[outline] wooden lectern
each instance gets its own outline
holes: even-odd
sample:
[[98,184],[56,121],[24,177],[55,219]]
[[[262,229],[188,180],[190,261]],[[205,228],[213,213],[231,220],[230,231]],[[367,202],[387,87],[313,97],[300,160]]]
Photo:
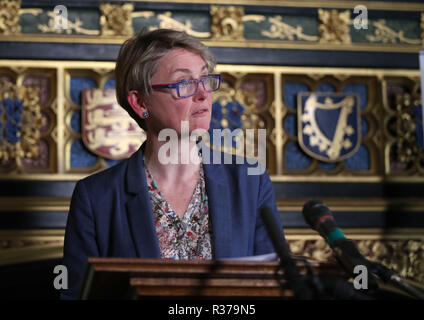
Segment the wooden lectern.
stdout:
[[[88,266],[83,283],[80,299],[131,299],[154,298],[189,298],[206,299],[251,298],[288,299],[293,296],[293,292],[288,288],[283,277],[283,273],[277,261],[268,261],[262,262],[238,260],[173,260],[126,258],[89,258]],[[337,265],[329,263],[321,263],[309,261],[316,275],[343,274]],[[299,262],[299,268],[302,274],[306,272],[306,268]]]

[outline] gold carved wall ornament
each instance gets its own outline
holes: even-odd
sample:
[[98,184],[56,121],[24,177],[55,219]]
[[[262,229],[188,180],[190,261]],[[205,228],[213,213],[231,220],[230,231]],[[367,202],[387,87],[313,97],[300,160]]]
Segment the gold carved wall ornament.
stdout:
[[417,45],[421,44],[421,39],[411,39],[404,36],[404,30],[396,31],[392,29],[386,25],[386,19],[381,19],[372,23],[375,29],[374,35],[366,35],[366,38],[371,42],[379,42],[396,44],[398,42],[405,44]]
[[18,1],[0,0],[0,34],[7,35],[21,33],[21,28],[19,24],[19,14],[21,2],[20,0]]
[[213,97],[214,102],[218,102],[221,107],[222,117],[217,123],[218,119],[213,118],[212,120],[218,128],[220,126],[225,129],[229,127],[230,123],[229,124],[227,105],[237,100],[236,99],[236,90],[226,82],[221,82],[220,90],[215,93]]
[[400,77],[396,78],[390,77],[386,78],[383,82],[384,94],[383,104],[385,113],[384,118],[385,150],[384,148],[385,160],[385,174],[401,177],[409,176],[409,178],[414,179],[422,177],[424,173],[424,152],[422,146],[421,111],[421,106],[420,79],[418,75],[413,77]]
[[134,9],[134,5],[130,3],[127,3],[122,5],[116,4],[101,4],[100,7],[102,14],[100,18],[101,32],[102,36],[133,36],[132,17],[132,13]]
[[[186,20],[184,23],[177,20],[172,17],[172,12],[168,11],[163,13],[156,16],[159,21],[159,27],[155,27],[153,26],[149,27],[149,31],[154,30],[159,28],[174,29],[179,31],[183,31],[189,35],[198,38],[206,38],[210,37],[210,32],[203,32],[194,30],[192,24],[190,20]],[[134,12],[131,17],[137,17],[150,18],[154,13],[150,11],[143,11],[139,12]]]
[[132,19],[137,18],[144,18],[148,19],[155,16],[155,13],[152,11],[136,11],[138,12],[133,12],[131,13],[131,17]]
[[214,6],[212,5],[210,9],[210,14],[212,18],[211,28],[212,38],[216,40],[244,40],[244,28],[243,21],[244,11],[243,7],[227,6]]
[[[273,133],[275,121],[271,114],[273,102],[273,84],[272,79],[269,75],[260,73],[253,74],[241,71],[237,72],[220,72],[222,76],[221,89],[213,94],[214,112],[211,121],[211,128],[229,129],[228,136],[231,137],[233,143],[230,149],[229,143],[224,143],[224,147],[223,151],[258,160],[262,165],[266,165],[267,169],[271,172],[275,171],[275,156],[269,144],[275,144],[275,133]],[[264,136],[265,129],[268,136]],[[260,140],[261,135],[264,140]],[[266,144],[261,142],[266,140]],[[228,145],[227,149],[224,148]]]
[[414,97],[407,93],[396,95],[396,114],[391,128],[396,134],[396,153],[397,161],[405,163],[414,162],[419,162],[424,158],[424,154],[417,143],[416,130],[416,124],[412,114],[412,107],[421,103],[419,99],[421,97]]
[[[240,103],[243,107],[243,112],[239,114],[243,130],[244,129],[262,129],[266,127],[264,120],[259,117],[258,100],[257,92],[255,92],[253,88],[248,88],[243,86],[249,79],[248,75],[243,72],[235,72],[224,76],[224,78],[233,79],[231,82],[223,81],[221,89],[214,94],[214,101],[218,101],[222,107],[222,111],[224,115],[228,115],[227,106],[230,102]],[[228,123],[225,119],[221,126],[227,127]]]
[[320,39],[318,40],[322,43],[347,44],[351,44],[351,39],[349,31],[349,25],[351,24],[350,15],[350,10],[346,10],[342,12],[334,9],[332,10],[327,10],[319,9],[318,12],[319,22],[320,20],[319,29]]
[[318,41],[318,36],[314,36],[308,35],[303,33],[303,27],[299,25],[297,26],[292,26],[285,22],[283,20],[281,16],[276,16],[274,17],[269,17],[268,21],[270,24],[269,30],[265,30],[261,31],[262,35],[272,39],[290,40],[291,41],[296,40],[313,41]]
[[52,11],[48,11],[47,13],[49,20],[47,24],[38,24],[38,29],[43,33],[48,33],[52,32],[60,34],[62,33],[71,34],[73,30],[77,34],[93,36],[97,36],[101,34],[99,30],[93,30],[87,29],[83,27],[83,23],[77,16],[74,22],[66,17],[62,17],[63,21],[66,21],[67,29],[57,28],[55,25],[56,14]]
[[422,240],[408,239],[410,240],[398,240],[388,241],[380,240],[376,241],[370,240],[362,240],[357,243],[360,251],[368,258],[373,261],[377,261],[394,270],[399,276],[411,279],[424,284],[424,244]]
[[[219,103],[221,109],[222,117],[221,119],[212,119],[215,123],[217,127],[221,127],[225,129],[235,126],[234,119],[232,117],[239,117],[242,124],[239,131],[235,131],[234,142],[243,142],[243,144],[237,144],[238,149],[225,149],[225,143],[222,150],[229,153],[233,152],[241,156],[245,156],[244,152],[244,148],[246,145],[246,151],[255,149],[254,143],[251,139],[247,139],[242,130],[258,128],[263,128],[264,124],[254,112],[255,107],[257,102],[256,97],[254,92],[247,90],[242,90],[240,86],[243,76],[241,73],[236,75],[236,84],[231,84],[225,81],[224,81],[220,90],[214,94],[214,102]],[[234,108],[234,105],[240,103],[243,109]],[[230,112],[233,113],[231,117]]]
[[14,161],[20,167],[21,159],[38,158],[38,143],[41,136],[40,130],[45,124],[41,112],[41,108],[39,104],[39,88],[18,86],[11,83],[5,80],[0,80],[0,163],[7,163]]

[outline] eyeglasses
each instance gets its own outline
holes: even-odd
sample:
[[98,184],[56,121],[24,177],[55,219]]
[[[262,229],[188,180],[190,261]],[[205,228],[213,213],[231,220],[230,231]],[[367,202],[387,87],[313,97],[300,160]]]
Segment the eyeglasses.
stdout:
[[199,79],[192,79],[179,81],[175,83],[169,84],[158,84],[150,86],[154,89],[164,89],[162,88],[176,89],[177,94],[178,98],[186,98],[192,96],[197,93],[198,87],[199,82],[201,82],[206,92],[212,92],[218,90],[220,86],[221,76],[220,74],[210,74],[205,76],[204,76]]

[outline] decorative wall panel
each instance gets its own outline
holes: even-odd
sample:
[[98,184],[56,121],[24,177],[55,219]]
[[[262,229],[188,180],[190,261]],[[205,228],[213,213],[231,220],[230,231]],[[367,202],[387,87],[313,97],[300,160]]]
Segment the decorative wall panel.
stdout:
[[21,174],[43,172],[56,172],[56,150],[57,146],[56,139],[57,132],[55,111],[57,106],[56,79],[56,69],[21,68],[17,65],[11,68],[1,67],[0,72],[1,76],[0,85],[0,172]]
[[[266,151],[268,172],[277,180],[304,177],[311,181],[325,177],[329,181],[343,177],[360,182],[371,178],[375,180],[390,178],[413,177],[413,181],[421,181],[424,176],[423,168],[421,106],[418,72],[405,70],[400,77],[397,70],[375,70],[373,75],[369,70],[353,69],[325,69],[314,68],[242,66],[218,65],[223,77],[222,87],[214,96],[213,116],[211,129],[267,129]],[[41,62],[48,68],[40,69],[37,64],[29,61],[3,61],[0,73],[2,80],[2,172],[10,178],[31,173],[45,173],[50,179],[52,174],[69,174],[69,178],[76,179],[87,173],[91,173],[115,164],[120,160],[100,156],[88,150],[82,140],[82,116],[81,111],[83,91],[89,89],[114,90],[113,63],[94,62],[90,63],[66,62]],[[298,138],[299,124],[299,98],[308,91],[320,94],[352,94],[357,97],[360,111],[360,143],[358,149],[344,160],[324,162],[307,153],[300,147]],[[20,124],[26,120],[30,125],[28,129]],[[56,117],[59,113],[64,115],[63,120]],[[63,92],[63,96],[58,96],[58,91]],[[62,144],[57,151],[58,141]]]
[[30,1],[2,0],[1,10],[5,12],[1,17],[0,41],[10,41],[13,34],[13,41],[45,41],[47,36],[51,41],[72,42],[121,43],[123,39],[143,29],[172,28],[185,31],[190,35],[206,40],[208,45],[221,46],[292,48],[331,50],[407,51],[414,52],[422,43],[422,14],[424,5],[416,3],[386,2],[362,2],[358,4],[345,1],[247,1],[238,1],[236,6],[233,1],[187,1],[180,3],[157,1],[123,1],[111,3],[90,2],[83,6],[67,1],[35,6]]
[[383,127],[387,142],[385,146],[386,172],[393,176],[397,176],[407,174],[418,176],[422,175],[424,168],[423,118],[422,115],[423,110],[421,102],[420,85],[420,79],[417,77],[404,77],[398,78],[386,77],[384,81],[385,90],[384,103],[385,118]]
[[[266,129],[267,137],[266,144],[267,170],[276,181],[303,178],[309,181],[318,181],[324,177],[328,181],[336,181],[342,177],[356,182],[373,180],[411,178],[407,181],[423,181],[424,174],[423,167],[421,104],[419,88],[419,76],[418,71],[310,68],[219,65],[218,69],[223,75],[222,87],[214,96],[213,112],[211,129]],[[114,63],[88,62],[59,62],[3,61],[0,71],[2,82],[2,162],[1,169],[5,178],[22,177],[30,173],[46,173],[46,178],[51,179],[51,174],[69,175],[67,179],[78,179],[84,175],[114,165],[119,161],[112,157],[100,156],[86,148],[82,139],[82,98],[84,90],[91,89],[113,90],[115,85],[113,74]],[[304,151],[299,145],[299,111],[302,95],[309,92],[329,95],[340,94],[357,96],[360,113],[360,142],[357,150],[345,159],[338,161],[325,162]],[[30,128],[21,125],[22,120],[28,122]],[[40,63],[50,67],[43,69],[37,67]],[[63,114],[63,118],[58,118],[58,114]]]
[[[283,125],[284,131],[283,152],[284,156],[282,172],[289,174],[300,174],[350,176],[380,175],[382,170],[381,161],[382,145],[378,143],[382,139],[379,127],[381,108],[378,98],[379,93],[377,77],[349,76],[345,74],[338,75],[320,74],[318,75],[291,75],[283,76],[282,82],[283,90]],[[326,95],[334,94],[357,95],[360,111],[359,136],[362,137],[359,149],[345,160],[328,163],[322,161],[323,156],[311,157],[300,149],[298,138],[300,126],[304,122],[298,115],[302,94],[310,91]],[[334,143],[333,135],[329,134],[331,143]],[[334,119],[334,123],[338,123],[339,116]]]

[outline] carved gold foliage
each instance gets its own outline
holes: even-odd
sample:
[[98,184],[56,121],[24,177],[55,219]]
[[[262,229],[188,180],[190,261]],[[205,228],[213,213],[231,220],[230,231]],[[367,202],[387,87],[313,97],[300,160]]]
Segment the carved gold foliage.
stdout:
[[4,34],[4,35],[20,33],[21,32],[21,28],[19,24],[19,11],[21,3],[21,0],[14,1],[4,0],[0,0],[0,34]]
[[48,11],[47,14],[49,20],[47,24],[38,24],[38,29],[43,33],[47,33],[52,32],[60,34],[62,33],[71,34],[73,30],[78,34],[88,35],[93,36],[98,36],[100,32],[99,30],[93,30],[87,29],[83,27],[83,22],[77,16],[74,21],[72,21],[66,17],[62,17],[63,21],[66,21],[67,29],[58,28],[55,24],[56,14],[52,11]]
[[424,283],[424,242],[419,240],[378,241],[364,240],[358,242],[358,247],[365,256],[371,260],[379,262],[394,270],[402,277],[409,278],[421,283]]
[[219,102],[222,107],[223,120],[221,124],[224,128],[228,126],[228,120],[224,118],[228,115],[227,105],[232,102],[238,102],[243,106],[244,110],[243,114],[240,115],[243,129],[254,128],[265,128],[265,123],[257,114],[255,110],[258,102],[256,94],[253,90],[242,89],[241,84],[243,81],[244,74],[233,73],[231,75],[238,79],[233,87],[229,83],[224,81],[222,82],[220,90],[214,94],[214,101]]
[[236,90],[231,86],[230,86],[228,82],[222,81],[219,91],[216,92],[213,97],[214,101],[218,101],[221,105],[221,106],[225,106],[230,102],[235,100]]
[[330,248],[323,239],[318,239],[316,240],[290,240],[288,241],[290,248],[291,252],[296,255],[300,255],[321,262],[328,261],[332,260],[332,252]]
[[297,39],[307,41],[317,41],[319,37],[308,35],[303,33],[303,27],[299,25],[297,26],[292,26],[285,22],[283,20],[281,16],[277,15],[277,16],[268,18],[268,22],[271,24],[269,30],[262,30],[261,34],[269,38],[275,39],[288,40],[292,41]]
[[[241,156],[248,156],[253,157],[253,154],[244,154],[245,150],[246,152],[254,150],[257,151],[258,147],[255,143],[254,137],[243,134],[243,130],[246,134],[246,129],[261,129],[265,128],[265,122],[255,110],[258,101],[255,92],[251,90],[240,88],[245,78],[245,74],[241,73],[232,73],[231,77],[236,79],[234,82],[222,81],[220,90],[214,93],[213,100],[220,105],[222,117],[219,119],[212,119],[216,126],[226,129],[238,124],[233,123],[235,117],[239,117],[240,121],[241,121],[240,132],[235,135],[233,139],[237,144],[237,149],[226,148],[225,143],[222,150],[229,153],[235,153]],[[239,104],[241,108],[234,107]],[[256,130],[253,135],[257,135]]]
[[212,38],[218,40],[239,40],[244,39],[243,33],[244,29],[243,21],[242,19],[244,15],[244,10],[242,7],[228,6],[214,6],[212,5],[210,9],[210,14],[212,18],[212,23],[211,28]]
[[45,120],[41,113],[41,108],[39,104],[39,88],[35,87],[23,87],[17,86],[5,80],[0,80],[0,162],[7,163],[14,160],[18,165],[22,158],[38,158],[38,143],[41,135],[40,130],[45,124]]
[[236,100],[238,100],[247,109],[247,113],[250,113],[256,106],[258,102],[257,96],[256,95],[254,91],[250,90],[237,90],[236,93]]
[[100,20],[101,28],[101,36],[129,36],[133,35],[132,18],[132,13],[134,9],[134,5],[130,3],[127,3],[122,5],[118,4],[101,4],[100,9],[102,13]]
[[348,10],[341,12],[335,9],[331,10],[327,10],[319,9],[318,12],[320,23],[319,27],[320,41],[322,43],[351,44],[351,39],[349,31],[350,19],[350,11]]
[[[367,259],[381,263],[386,266],[393,269],[400,276],[413,280],[417,282],[424,283],[424,241],[411,239],[409,240],[372,240],[367,239],[355,241],[360,251]],[[325,262],[334,261],[334,257],[330,248],[322,238],[315,240],[288,240],[292,254],[299,255],[321,262]]]
[[412,114],[412,108],[416,105],[420,105],[420,96],[414,96],[408,93],[396,94],[396,108],[394,120],[391,124],[391,130],[396,134],[396,160],[403,163],[416,162],[420,160],[419,158],[424,156],[424,154],[417,143],[416,130],[416,124]]
[[[409,44],[418,45],[422,42],[420,39],[411,39],[404,36],[404,30],[396,31],[392,29],[386,25],[386,21],[384,18],[379,20],[375,21],[371,24],[374,26],[374,35],[366,35],[366,38],[371,42],[379,42],[396,44],[397,42]],[[422,20],[421,23],[422,26]]]
[[[210,37],[210,32],[203,32],[194,30],[191,20],[185,20],[184,23],[179,21],[172,16],[172,12],[167,11],[156,16],[156,17],[159,22],[159,28],[174,29],[179,31],[183,31],[189,35],[194,37],[201,38],[206,38]],[[143,11],[141,12],[137,12],[133,13],[132,17],[140,17],[149,18],[155,15],[150,11]],[[154,26],[150,26],[149,31],[158,29],[158,27]]]

